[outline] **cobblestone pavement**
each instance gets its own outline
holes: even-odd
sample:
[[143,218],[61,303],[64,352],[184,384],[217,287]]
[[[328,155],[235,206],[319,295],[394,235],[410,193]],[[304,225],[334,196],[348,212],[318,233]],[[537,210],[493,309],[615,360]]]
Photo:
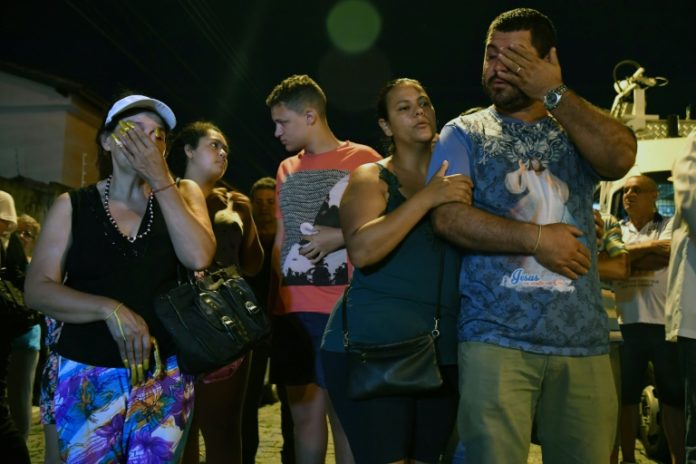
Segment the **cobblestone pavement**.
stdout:
[[[269,406],[265,406],[259,409],[259,424],[260,444],[257,456],[257,464],[280,464],[280,452],[282,444],[282,437],[280,431],[280,419],[279,402]],[[43,463],[44,439],[41,426],[38,422],[38,407],[33,410],[33,425],[30,432],[29,447],[32,464],[38,464]],[[528,464],[542,464],[540,447],[532,445],[529,456]],[[657,462],[645,457],[643,448],[638,444],[636,452],[637,464],[649,464]],[[328,447],[326,463],[331,463],[335,462],[332,442]],[[204,446],[201,438],[201,451],[202,455],[201,462],[204,462]]]
[[[280,430],[280,413],[279,402],[269,406],[265,406],[259,409],[259,428],[260,444],[257,453],[257,458],[256,462],[260,464],[280,464],[280,453],[282,446],[282,436]],[[44,437],[42,427],[39,423],[39,411],[38,407],[33,407],[33,417],[28,444],[32,464],[38,464],[43,463],[44,455]],[[326,463],[333,463],[335,460],[332,441],[329,438],[329,445],[327,451]],[[202,437],[200,439],[201,463],[204,463],[205,455],[205,449]]]

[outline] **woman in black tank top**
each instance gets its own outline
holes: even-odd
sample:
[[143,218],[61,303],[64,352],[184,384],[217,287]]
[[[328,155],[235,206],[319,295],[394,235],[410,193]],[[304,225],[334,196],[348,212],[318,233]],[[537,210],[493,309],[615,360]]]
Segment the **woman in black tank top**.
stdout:
[[[122,461],[146,456],[159,462],[177,462],[180,441],[190,416],[193,395],[191,377],[179,373],[173,344],[154,313],[153,297],[175,284],[177,260],[190,269],[203,269],[211,263],[215,249],[215,242],[202,193],[194,182],[183,181],[178,187],[169,172],[164,159],[166,133],[177,123],[172,110],[162,102],[142,95],[130,95],[116,101],[110,108],[97,137],[99,169],[102,180],[95,184],[59,197],[48,213],[26,281],[26,303],[65,324],[56,348],[59,356],[59,370],[55,397],[57,426],[62,456],[69,462]],[[154,338],[160,343],[163,364],[161,372],[156,372],[151,356]]]
[[[226,138],[219,128],[209,122],[197,121],[184,126],[173,141],[167,160],[171,171],[175,176],[195,181],[201,188],[205,196],[209,214],[217,241],[217,248],[213,266],[221,268],[233,267],[232,271],[255,276],[263,263],[263,251],[251,213],[250,199],[239,192],[216,186],[227,170],[229,149]],[[197,464],[199,459],[198,431],[202,431],[205,443],[205,460],[208,464],[242,462],[242,411],[247,385],[251,354],[227,366],[199,379],[195,386],[196,395],[193,421],[184,453],[182,464]]]
[[[451,433],[456,413],[456,314],[459,306],[456,279],[459,260],[451,251],[439,251],[427,217],[431,209],[448,202],[471,203],[471,180],[461,175],[444,176],[448,165],[444,163],[429,182],[425,182],[436,132],[435,110],[421,83],[412,79],[396,79],[384,87],[378,100],[379,125],[392,144],[387,157],[379,162],[362,165],[353,172],[340,204],[340,219],[347,250],[355,269],[347,297],[351,339],[381,344],[405,340],[432,330],[433,318],[438,294],[442,294],[441,334],[437,342],[443,386],[433,391],[357,400],[348,397],[346,386],[348,378],[347,357],[343,343],[342,304],[335,305],[324,335],[321,352],[329,395],[348,439],[356,463],[417,462],[437,462]],[[441,272],[444,284],[437,284]]]

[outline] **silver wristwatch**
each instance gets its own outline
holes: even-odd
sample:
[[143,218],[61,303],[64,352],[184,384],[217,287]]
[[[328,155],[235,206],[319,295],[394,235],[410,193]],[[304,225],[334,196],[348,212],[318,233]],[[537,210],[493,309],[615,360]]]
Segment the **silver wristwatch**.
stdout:
[[562,96],[568,89],[567,85],[562,84],[562,85],[546,93],[543,99],[543,102],[546,109],[550,111],[556,108],[559,104],[561,100]]

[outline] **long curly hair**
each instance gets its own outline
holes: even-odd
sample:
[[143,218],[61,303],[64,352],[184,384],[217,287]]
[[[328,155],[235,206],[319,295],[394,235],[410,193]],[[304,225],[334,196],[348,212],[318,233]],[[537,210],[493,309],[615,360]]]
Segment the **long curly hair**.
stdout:
[[207,121],[194,121],[183,127],[174,137],[168,150],[167,161],[170,170],[175,177],[183,178],[186,170],[188,159],[185,152],[185,147],[188,145],[197,149],[200,139],[207,135],[209,130],[213,130],[223,134],[223,133],[214,123]]

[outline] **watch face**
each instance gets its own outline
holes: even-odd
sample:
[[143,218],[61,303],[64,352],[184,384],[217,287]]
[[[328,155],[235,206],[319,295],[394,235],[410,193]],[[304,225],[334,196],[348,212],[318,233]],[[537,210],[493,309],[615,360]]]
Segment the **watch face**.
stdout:
[[544,105],[548,110],[552,110],[556,108],[559,104],[563,94],[569,89],[564,85],[562,85],[556,89],[550,91],[544,96],[543,101]]
[[560,95],[559,94],[554,92],[551,92],[546,95],[545,94],[544,103],[548,106],[553,106],[558,103],[560,99]]

